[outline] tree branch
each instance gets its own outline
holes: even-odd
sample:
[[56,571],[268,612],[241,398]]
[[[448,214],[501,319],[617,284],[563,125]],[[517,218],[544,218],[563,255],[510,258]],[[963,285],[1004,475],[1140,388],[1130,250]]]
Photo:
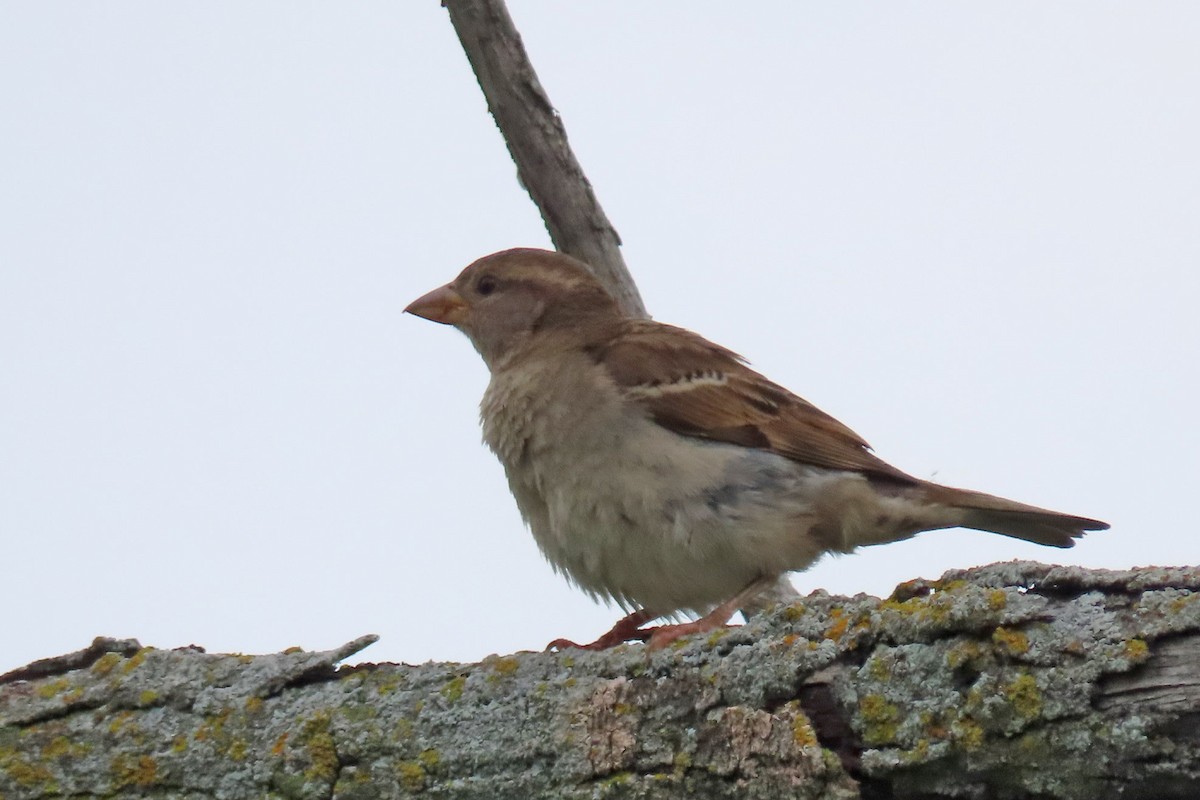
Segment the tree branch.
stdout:
[[12,800],[60,795],[323,798],[327,797],[556,798],[952,798],[1193,798],[1200,795],[1200,567],[1110,572],[1012,562],[905,584],[891,599],[833,597],[820,592],[733,630],[652,655],[638,644],[607,652],[524,653],[470,664],[364,665],[335,669],[334,664],[372,641],[368,636],[336,650],[251,657],[143,649],[130,656],[123,646],[90,662],[73,657],[0,685],[0,796]]
[[556,249],[588,263],[627,313],[644,318],[648,314],[620,252],[620,238],[605,214],[568,143],[565,128],[538,79],[503,0],[443,0],[452,23],[517,168],[519,179],[537,206]]

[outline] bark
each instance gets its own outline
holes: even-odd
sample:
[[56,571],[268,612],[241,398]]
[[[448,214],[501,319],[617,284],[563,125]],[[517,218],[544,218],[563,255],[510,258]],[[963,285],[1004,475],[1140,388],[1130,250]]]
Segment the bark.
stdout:
[[750,624],[655,654],[636,644],[605,652],[523,653],[464,664],[334,666],[375,639],[368,636],[332,651],[249,656],[138,648],[134,642],[101,640],[79,654],[43,661],[0,678],[0,797],[13,800],[61,795],[209,797],[652,798],[1192,798],[1200,796],[1200,567],[1110,572],[1012,562],[905,584],[890,599],[813,594],[798,604],[759,615]]
[[590,266],[628,314],[641,317],[648,315],[620,251],[620,238],[604,212],[569,145],[563,124],[539,81],[503,0],[444,0],[450,19],[518,170],[518,177],[539,209],[555,248],[579,259]]

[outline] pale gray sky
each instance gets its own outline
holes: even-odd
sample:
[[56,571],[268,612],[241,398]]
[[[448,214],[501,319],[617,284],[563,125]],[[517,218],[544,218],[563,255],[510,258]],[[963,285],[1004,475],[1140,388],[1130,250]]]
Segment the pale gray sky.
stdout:
[[[475,411],[487,372],[463,336],[399,312],[408,302],[491,250],[548,243],[438,2],[125,2],[104,3],[4,3],[0,43],[0,604],[6,611],[0,670],[83,646],[96,634],[244,652],[330,647],[369,631],[384,638],[362,655],[373,660],[469,659],[598,634],[616,618],[553,575],[522,526],[495,459],[480,445]],[[510,8],[589,177],[626,243],[625,255],[655,317],[699,330],[865,435],[881,456],[912,473],[1114,523],[1066,552],[973,532],[943,532],[825,562],[794,579],[800,590],[887,593],[898,581],[995,560],[1033,558],[1103,567],[1200,563],[1190,508],[1200,474],[1196,413],[1200,232],[1200,5],[1190,2],[1111,2],[717,3],[510,2]]]

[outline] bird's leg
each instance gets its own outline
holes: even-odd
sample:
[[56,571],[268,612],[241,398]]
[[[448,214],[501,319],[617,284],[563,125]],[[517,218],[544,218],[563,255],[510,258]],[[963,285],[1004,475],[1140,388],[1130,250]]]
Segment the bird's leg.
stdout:
[[648,647],[652,650],[662,649],[681,637],[699,633],[704,633],[727,626],[730,619],[740,608],[760,593],[774,586],[777,580],[777,576],[758,578],[729,600],[721,604],[699,619],[685,623],[659,626],[649,631]]
[[644,641],[651,636],[652,631],[659,629],[640,630],[641,626],[659,616],[645,609],[640,609],[622,618],[607,632],[591,643],[582,645],[566,639],[556,639],[547,645],[546,650],[563,650],[569,648],[592,650],[601,650],[610,648],[629,641]]

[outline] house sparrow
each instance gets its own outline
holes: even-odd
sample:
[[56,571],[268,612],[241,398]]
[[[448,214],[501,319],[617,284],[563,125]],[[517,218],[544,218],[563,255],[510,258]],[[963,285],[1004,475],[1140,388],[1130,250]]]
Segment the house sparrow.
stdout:
[[[740,356],[688,330],[626,315],[584,264],[566,255],[534,249],[511,249],[477,259],[452,282],[412,302],[405,311],[464,331],[488,366],[492,376],[481,403],[483,438],[502,463],[517,505],[546,559],[593,598],[615,601],[631,613],[588,647],[601,648],[637,639],[659,648],[680,636],[723,627],[738,609],[794,593],[783,576],[806,568],[827,552],[848,553],[858,547],[902,540],[927,530],[965,526],[1055,547],[1069,547],[1086,531],[1108,529],[1105,522],[1051,511],[977,492],[947,487],[909,476],[875,456],[861,436],[809,403],[751,369]],[[681,614],[700,616],[691,622],[643,629],[653,619]],[[550,646],[580,646],[562,639]]]

